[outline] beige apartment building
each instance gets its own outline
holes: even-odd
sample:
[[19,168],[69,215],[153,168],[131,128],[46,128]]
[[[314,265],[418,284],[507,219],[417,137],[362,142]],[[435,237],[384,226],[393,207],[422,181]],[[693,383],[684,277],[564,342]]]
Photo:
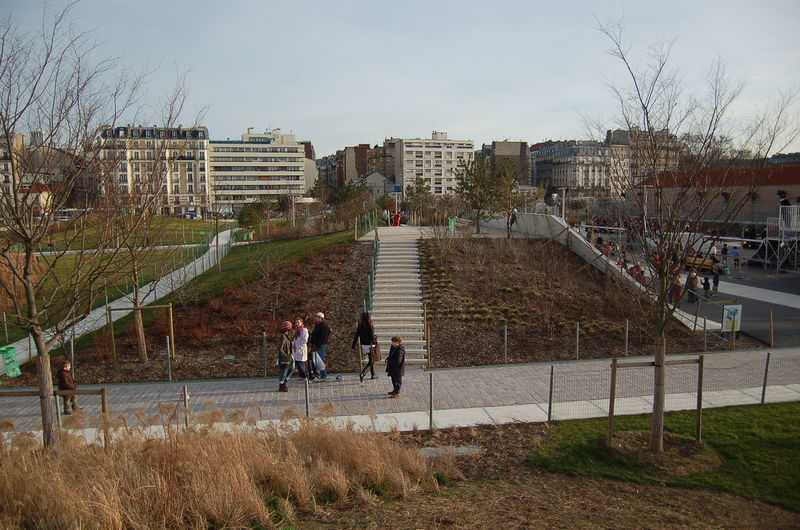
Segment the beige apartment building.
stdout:
[[430,139],[407,139],[391,138],[386,140],[385,144],[394,143],[395,182],[404,192],[409,185],[413,185],[417,177],[423,177],[430,186],[432,192],[436,195],[443,195],[455,193],[456,187],[456,171],[463,164],[474,159],[474,143],[470,140],[450,140],[446,132],[433,131]]
[[208,156],[208,132],[206,127],[174,128],[135,126],[129,124],[125,126],[107,127],[102,130],[98,141],[102,150],[101,157],[106,171],[112,171],[114,190],[104,189],[106,193],[113,192],[128,195],[136,200],[160,193],[158,200],[158,211],[161,215],[172,216],[199,217],[205,216],[209,207],[209,173],[206,165]]

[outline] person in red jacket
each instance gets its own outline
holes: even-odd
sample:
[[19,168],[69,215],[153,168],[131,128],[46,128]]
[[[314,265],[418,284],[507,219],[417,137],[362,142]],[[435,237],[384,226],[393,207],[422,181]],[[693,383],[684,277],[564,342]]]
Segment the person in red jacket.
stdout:
[[[61,368],[57,373],[58,385],[58,390],[76,390],[76,387],[71,370],[71,363],[68,361],[64,361]],[[70,396],[62,396],[64,403],[64,414],[68,415],[72,414],[73,410],[83,410],[77,406],[77,396],[72,395]]]

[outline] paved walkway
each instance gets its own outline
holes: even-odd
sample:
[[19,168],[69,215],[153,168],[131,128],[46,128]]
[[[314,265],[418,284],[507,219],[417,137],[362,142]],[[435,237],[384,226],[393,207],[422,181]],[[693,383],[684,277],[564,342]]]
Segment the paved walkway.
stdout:
[[[432,387],[433,425],[438,428],[519,421],[548,421],[548,409],[552,420],[598,417],[607,415],[609,398],[610,360],[601,360],[509,365],[407,372],[400,399],[389,399],[390,381],[385,377],[360,383],[356,374],[344,374],[342,382],[310,383],[308,390],[311,416],[329,418],[338,424],[351,423],[362,428],[378,430],[428,428]],[[305,416],[305,382],[297,379],[290,381],[288,393],[278,393],[276,378],[225,380],[101,385],[108,388],[111,415],[117,424],[145,428],[167,424],[170,411],[177,411],[179,423],[183,424],[183,386],[188,387],[190,423],[202,423],[211,416],[224,427],[231,417],[242,414],[261,426],[287,419]],[[759,404],[767,371],[765,402],[800,401],[800,348],[772,351],[767,369],[767,351],[708,352],[705,357],[703,407]],[[616,411],[619,415],[651,412],[652,368],[632,368],[618,371]],[[696,403],[697,364],[670,366],[667,377],[667,410],[693,409]],[[0,397],[0,421],[11,420],[15,431],[40,430],[40,411],[37,397]],[[86,421],[79,422],[88,427],[100,414],[100,397],[80,396]],[[87,430],[84,435],[93,440],[96,432]],[[100,385],[81,385],[81,389],[101,388]],[[66,425],[80,418],[74,415]],[[669,358],[687,358],[683,355]]]
[[[142,299],[142,305],[150,304],[172,292],[195,277],[216,265],[216,254],[218,245],[223,258],[225,250],[229,245],[232,229],[218,233],[219,245],[216,239],[212,240],[206,253],[195,260],[161,278],[154,287],[152,283],[146,284],[142,289],[142,293],[149,293]],[[107,325],[107,310],[105,305],[94,310],[82,321],[75,326],[75,334],[76,338]],[[9,345],[16,348],[17,360],[20,365],[32,359],[37,354],[35,346],[26,338]],[[130,307],[131,303],[129,297],[124,296],[109,303],[108,307],[117,308]],[[113,322],[122,318],[132,311],[126,310],[112,311]],[[0,362],[0,375],[5,373],[4,365]],[[50,336],[46,330],[46,336]]]

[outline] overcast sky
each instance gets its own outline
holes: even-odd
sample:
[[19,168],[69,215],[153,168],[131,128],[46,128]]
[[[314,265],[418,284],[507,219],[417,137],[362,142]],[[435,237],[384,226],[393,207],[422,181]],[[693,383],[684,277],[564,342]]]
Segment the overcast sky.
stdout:
[[[159,67],[148,88],[154,101],[173,84],[176,70],[189,70],[191,92],[187,124],[194,108],[209,106],[204,121],[213,139],[237,138],[251,126],[260,131],[277,126],[313,143],[319,158],[347,145],[381,143],[385,137],[428,138],[432,130],[447,131],[451,139],[470,139],[478,146],[502,139],[536,141],[588,137],[582,116],[614,117],[613,99],[606,86],[607,80],[625,80],[621,64],[606,54],[607,42],[593,27],[594,18],[625,18],[628,39],[638,51],[656,39],[674,39],[673,64],[681,69],[687,89],[696,89],[710,63],[719,56],[727,63],[729,76],[746,84],[737,111],[745,114],[780,91],[800,87],[800,3],[796,0],[548,1],[384,0],[240,0],[81,0],[71,12],[77,26],[94,31],[104,56],[115,56],[130,68]],[[41,0],[3,0],[0,11],[10,12],[21,27],[33,27],[41,18]],[[67,4],[62,0],[50,0],[51,11]]]

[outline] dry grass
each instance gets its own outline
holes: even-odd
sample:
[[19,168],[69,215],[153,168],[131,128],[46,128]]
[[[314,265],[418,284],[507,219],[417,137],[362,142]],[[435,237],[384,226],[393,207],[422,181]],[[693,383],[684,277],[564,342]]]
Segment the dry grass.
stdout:
[[291,426],[255,431],[239,428],[227,433],[204,427],[182,431],[166,428],[164,439],[145,438],[137,434],[123,434],[107,448],[85,444],[67,434],[54,452],[35,445],[16,443],[0,452],[0,499],[0,528],[102,528],[271,527],[292,522],[296,513],[314,511],[318,504],[345,500],[358,503],[375,501],[376,496],[404,497],[421,488],[437,488],[435,475],[442,473],[436,464],[430,464],[418,450],[379,434],[334,429],[319,421],[296,421]]

